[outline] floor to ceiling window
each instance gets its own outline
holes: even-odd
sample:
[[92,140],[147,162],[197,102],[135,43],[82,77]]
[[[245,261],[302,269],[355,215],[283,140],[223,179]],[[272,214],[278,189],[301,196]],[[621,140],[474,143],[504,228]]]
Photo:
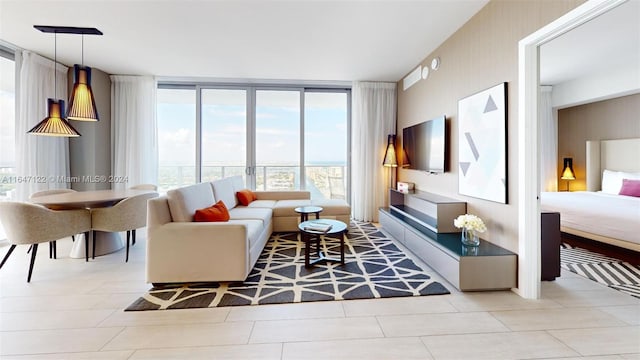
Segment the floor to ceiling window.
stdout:
[[[15,64],[13,53],[0,49],[0,201],[12,199],[16,181],[15,131]],[[0,223],[0,240],[5,238],[4,231]]]
[[327,88],[315,89],[292,86],[285,87],[237,86],[218,86],[210,84],[192,84],[188,85],[160,84],[158,91],[158,130],[160,157],[159,190],[164,191],[184,185],[241,174],[249,188],[260,190],[309,190],[314,198],[337,198],[348,199],[349,157],[350,89]]

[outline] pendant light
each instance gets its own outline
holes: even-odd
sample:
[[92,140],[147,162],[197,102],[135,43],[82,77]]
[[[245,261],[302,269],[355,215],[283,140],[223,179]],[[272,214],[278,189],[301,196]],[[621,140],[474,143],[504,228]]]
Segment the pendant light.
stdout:
[[82,52],[81,65],[75,64],[74,67],[74,83],[73,88],[69,102],[68,120],[85,121],[98,121],[99,119],[94,96],[91,87],[91,68],[84,65],[84,34],[82,34]]
[[80,135],[77,130],[72,127],[64,118],[65,114],[64,101],[59,99],[55,99],[57,96],[57,33],[55,31],[54,33],[54,98],[47,99],[48,116],[31,129],[28,133],[41,136],[70,137],[79,137]]

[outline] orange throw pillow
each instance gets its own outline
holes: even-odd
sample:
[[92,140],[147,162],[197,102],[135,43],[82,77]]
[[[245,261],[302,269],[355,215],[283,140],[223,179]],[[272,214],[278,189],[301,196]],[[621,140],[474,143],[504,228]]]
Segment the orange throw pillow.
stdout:
[[256,194],[247,189],[243,189],[245,190],[238,191],[237,194],[238,201],[244,206],[248,206],[252,201],[257,200]]
[[228,210],[225,205],[223,201],[219,201],[211,207],[197,210],[193,219],[197,222],[224,222],[229,221],[230,217]]

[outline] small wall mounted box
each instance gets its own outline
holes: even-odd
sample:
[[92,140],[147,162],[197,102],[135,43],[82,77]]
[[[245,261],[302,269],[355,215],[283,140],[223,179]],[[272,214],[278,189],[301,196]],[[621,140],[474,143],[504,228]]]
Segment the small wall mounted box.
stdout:
[[410,191],[414,190],[414,183],[406,182],[398,182],[397,185],[397,190],[403,193],[407,193]]

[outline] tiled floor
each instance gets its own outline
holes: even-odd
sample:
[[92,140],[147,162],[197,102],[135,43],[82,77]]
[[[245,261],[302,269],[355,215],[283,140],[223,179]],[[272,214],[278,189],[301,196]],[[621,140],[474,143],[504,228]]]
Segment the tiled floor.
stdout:
[[[58,242],[58,260],[49,260],[46,245],[41,246],[31,283],[25,283],[28,264],[27,246],[18,247],[0,273],[0,359],[9,359],[526,359],[571,359],[585,357],[591,359],[640,359],[640,300],[607,288],[568,272],[554,282],[544,282],[542,300],[526,300],[509,291],[473,293],[459,293],[441,279],[452,295],[406,298],[205,309],[138,312],[123,312],[124,308],[149,288],[144,279],[145,243],[142,230],[139,242],[132,249],[129,263],[124,263],[124,251],[96,258],[88,263],[81,259],[69,259],[70,239]],[[9,249],[6,243],[0,246],[0,257]]]

